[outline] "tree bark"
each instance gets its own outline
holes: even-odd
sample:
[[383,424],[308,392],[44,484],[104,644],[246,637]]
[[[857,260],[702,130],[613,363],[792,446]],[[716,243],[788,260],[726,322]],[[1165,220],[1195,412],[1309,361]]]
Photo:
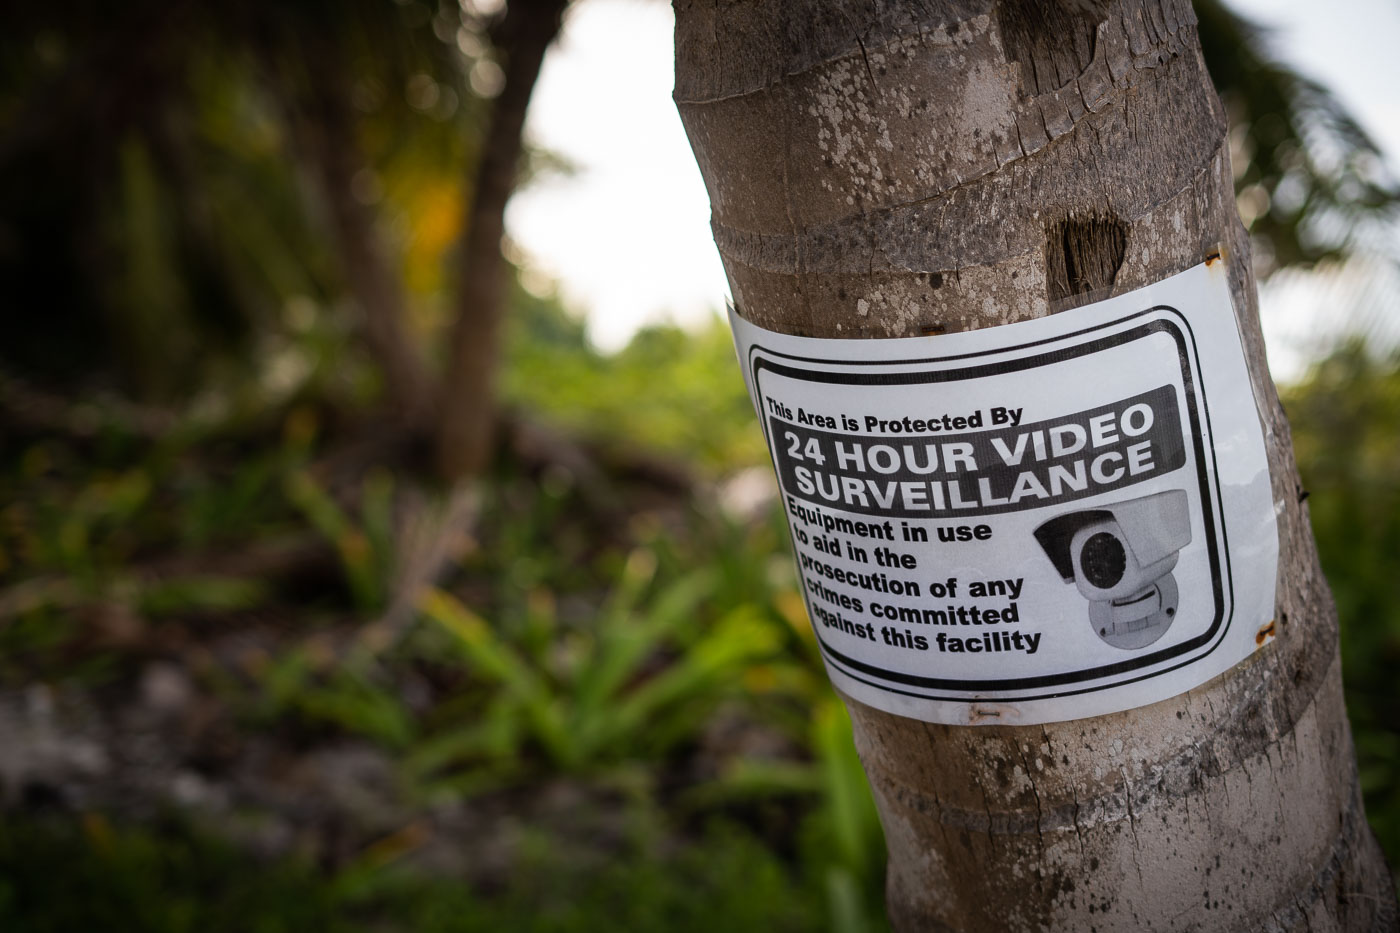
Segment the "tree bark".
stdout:
[[711,198],[714,230],[737,309],[756,325],[791,334],[847,338],[932,334],[1009,324],[1147,285],[1220,254],[1229,265],[1232,295],[1268,448],[1280,544],[1275,643],[1220,677],[1179,697],[1129,712],[1033,727],[937,725],[896,717],[846,699],[889,843],[888,908],[898,930],[1395,930],[1397,926],[1393,883],[1364,817],[1342,696],[1335,610],[1318,565],[1284,418],[1266,368],[1247,238],[1235,212],[1225,118],[1200,56],[1195,17],[1186,0],[1064,0],[930,0],[902,5],[832,0],[738,0],[724,5],[676,0],[676,97]]
[[439,473],[450,480],[479,473],[489,460],[495,423],[494,384],[504,306],[504,268],[501,252],[506,204],[515,187],[527,108],[547,48],[559,31],[566,0],[510,0],[503,20],[493,32],[493,44],[503,58],[504,85],[494,101],[468,208],[462,246],[455,319],[439,410],[436,444]]

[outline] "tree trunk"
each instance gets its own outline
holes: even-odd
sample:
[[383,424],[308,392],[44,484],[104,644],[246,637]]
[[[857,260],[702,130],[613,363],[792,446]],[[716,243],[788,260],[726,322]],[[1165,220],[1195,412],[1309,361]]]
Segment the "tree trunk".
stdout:
[[365,343],[385,379],[386,394],[407,430],[426,430],[431,423],[435,401],[433,376],[421,348],[409,329],[405,289],[396,261],[377,227],[375,210],[355,197],[354,177],[368,168],[358,141],[348,79],[340,52],[324,41],[310,41],[303,47],[310,62],[306,78],[310,85],[302,100],[290,108],[289,120],[323,192],[330,225],[352,297],[360,309]]
[[439,412],[437,436],[438,471],[449,480],[480,473],[489,459],[495,422],[494,384],[503,312],[505,279],[501,249],[506,204],[515,187],[527,108],[547,48],[557,34],[567,0],[510,0],[503,20],[493,32],[493,44],[503,58],[504,84],[492,107],[468,210],[462,246],[455,319]]
[[931,0],[920,4],[747,0],[721,5],[678,0],[676,98],[711,197],[714,231],[739,314],[768,330],[818,337],[908,336],[984,328],[1036,317],[1159,281],[1222,251],[1268,446],[1280,545],[1275,645],[1185,695],[1123,713],[1034,727],[937,725],[894,716],[846,699],[888,839],[888,911],[898,930],[1396,930],[1393,884],[1364,816],[1342,696],[1335,611],[1318,565],[1284,419],[1266,369],[1247,236],[1235,212],[1224,114],[1201,59],[1193,13],[1186,0],[1064,1]]

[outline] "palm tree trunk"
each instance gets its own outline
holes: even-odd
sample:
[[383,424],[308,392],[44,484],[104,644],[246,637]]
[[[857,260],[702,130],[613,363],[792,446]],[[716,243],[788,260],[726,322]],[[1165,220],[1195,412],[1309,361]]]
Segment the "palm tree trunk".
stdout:
[[1335,610],[1317,561],[1284,418],[1266,368],[1247,238],[1235,211],[1224,114],[1201,59],[1194,15],[1186,0],[1000,0],[934,0],[919,4],[782,3],[748,0],[723,5],[677,0],[676,98],[711,197],[714,231],[739,313],[768,330],[817,337],[885,337],[972,330],[1025,320],[1160,281],[1222,250],[1264,430],[1277,513],[1279,552],[1276,644],[1184,695],[1126,712],[1040,726],[951,726],[900,718],[846,698],[889,844],[888,907],[898,930],[1395,930],[1392,880],[1364,817],[1342,696]]

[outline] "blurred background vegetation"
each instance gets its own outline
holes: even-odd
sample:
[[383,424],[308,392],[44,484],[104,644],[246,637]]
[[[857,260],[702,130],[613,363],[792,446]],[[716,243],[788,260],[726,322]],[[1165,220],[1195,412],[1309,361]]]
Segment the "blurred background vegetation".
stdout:
[[[721,321],[695,331],[653,326],[606,355],[552,293],[526,289],[500,247],[500,211],[514,186],[569,166],[522,143],[519,121],[563,2],[513,0],[501,10],[408,0],[221,5],[137,2],[24,7],[0,36],[0,568],[0,928],[19,931],[732,929],[867,931],[882,929],[883,841],[841,706],[827,686],[802,605],[759,434]],[[1391,666],[1400,660],[1400,356],[1350,342],[1284,389],[1320,548],[1341,611],[1347,688],[1370,817],[1393,859],[1400,858],[1400,704]],[[1206,54],[1230,111],[1239,199],[1264,272],[1342,258],[1394,242],[1397,190],[1374,146],[1324,89],[1271,60],[1257,31],[1214,2],[1198,3]],[[486,372],[498,389],[459,390]]]

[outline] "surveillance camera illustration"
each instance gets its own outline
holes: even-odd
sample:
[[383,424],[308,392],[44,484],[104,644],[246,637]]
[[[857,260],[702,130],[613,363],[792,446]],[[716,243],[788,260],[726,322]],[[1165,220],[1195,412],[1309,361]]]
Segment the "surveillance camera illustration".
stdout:
[[1142,649],[1159,639],[1172,624],[1179,605],[1179,591],[1172,571],[1178,563],[1179,552],[1191,543],[1190,513],[1186,491],[1178,489],[1057,516],[1036,528],[1033,534],[1066,584],[1072,582],[1089,602],[1088,617],[1095,633],[1110,646],[1129,650]]

